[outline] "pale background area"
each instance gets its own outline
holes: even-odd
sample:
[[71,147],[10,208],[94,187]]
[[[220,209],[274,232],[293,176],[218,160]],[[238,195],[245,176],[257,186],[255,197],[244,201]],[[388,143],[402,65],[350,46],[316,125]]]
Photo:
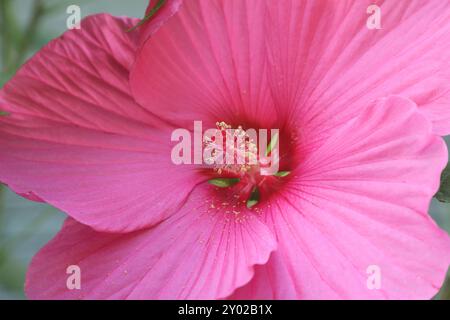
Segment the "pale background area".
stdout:
[[[32,257],[46,242],[50,240],[59,229],[66,215],[46,205],[34,203],[18,196],[0,185],[0,299],[24,299],[23,284],[27,267]],[[51,14],[45,17],[40,25],[26,56],[29,56],[47,42],[65,31],[67,14],[66,9],[68,5],[75,4],[81,7],[83,17],[93,13],[107,12],[115,15],[141,17],[149,1],[146,0],[106,0],[86,1],[44,0],[48,4],[56,5]],[[36,0],[9,0],[12,4],[12,10],[17,17],[19,27],[28,23],[32,6]],[[446,205],[433,201],[430,213],[442,228],[450,232],[450,205]],[[12,75],[5,73],[4,62],[0,62],[1,75],[0,80],[0,86]],[[11,45],[0,38],[0,45],[4,46]],[[0,4],[8,2],[8,0],[0,0]],[[444,295],[450,297],[449,291]],[[2,33],[0,29],[0,37]]]

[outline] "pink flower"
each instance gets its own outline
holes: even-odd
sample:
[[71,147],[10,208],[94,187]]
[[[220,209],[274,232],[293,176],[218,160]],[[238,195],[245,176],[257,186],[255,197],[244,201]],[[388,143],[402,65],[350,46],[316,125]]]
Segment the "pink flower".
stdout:
[[[360,299],[431,298],[439,289],[450,261],[450,241],[427,214],[428,206],[439,185],[439,176],[447,161],[447,148],[439,135],[450,134],[449,5],[442,1],[379,1],[384,21],[381,30],[366,29],[367,8],[373,1],[332,1],[186,0],[180,10],[179,1],[168,2],[161,13],[136,32],[124,33],[138,21],[101,15],[85,18],[81,30],[70,31],[44,48],[22,68],[2,90],[1,109],[10,114],[0,118],[0,179],[16,192],[46,202],[66,212],[70,216],[59,234],[35,256],[27,274],[26,293],[32,299],[221,299],[309,299],[356,298]],[[249,210],[241,200],[248,196],[249,179],[222,190],[205,183],[219,174],[172,163],[170,135],[174,128],[190,128],[195,119],[213,127],[217,121],[254,128],[280,128],[281,169],[291,173],[286,178],[272,177],[261,182],[260,202]],[[66,285],[68,265],[81,267],[81,290],[69,290]],[[374,265],[380,273],[381,288],[369,287],[367,271]]]

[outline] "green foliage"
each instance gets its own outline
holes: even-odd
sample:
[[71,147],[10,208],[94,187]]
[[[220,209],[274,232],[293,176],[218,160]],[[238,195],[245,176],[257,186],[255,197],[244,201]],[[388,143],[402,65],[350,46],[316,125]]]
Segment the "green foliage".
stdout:
[[285,177],[289,175],[290,175],[291,172],[289,171],[280,171],[276,173],[275,176],[278,177]]
[[249,209],[253,207],[259,203],[260,199],[260,193],[258,187],[254,187],[246,204]]
[[47,12],[46,3],[42,0],[34,0],[32,3],[31,16],[26,25],[21,27],[18,22],[18,18],[14,9],[14,5],[12,0],[0,0],[0,31],[2,66],[2,79],[0,79],[2,83],[6,81],[5,77],[7,78],[12,75],[15,71],[24,61],[32,48],[33,42],[36,37],[40,25]]
[[223,188],[227,188],[232,186],[236,184],[241,180],[237,178],[215,178],[217,179],[212,179],[207,182],[217,187]]
[[126,31],[129,32],[130,32],[135,30],[151,19],[163,6],[166,2],[166,0],[159,0],[158,2],[149,12],[137,25]]
[[448,203],[450,203],[450,164],[448,164],[441,176],[441,183],[440,188],[438,192],[435,196],[437,200],[441,202]]

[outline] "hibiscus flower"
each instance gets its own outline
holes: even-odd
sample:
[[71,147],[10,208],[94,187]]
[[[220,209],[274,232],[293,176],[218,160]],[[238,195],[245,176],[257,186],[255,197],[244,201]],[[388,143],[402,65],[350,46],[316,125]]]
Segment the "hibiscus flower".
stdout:
[[[387,299],[430,298],[439,290],[450,261],[450,241],[447,234],[436,226],[427,213],[430,201],[438,189],[440,174],[447,162],[447,149],[440,135],[450,134],[449,29],[450,5],[444,1],[376,1],[382,11],[382,29],[372,31],[366,27],[368,1],[319,1],[205,0],[167,1],[154,16],[130,33],[137,20],[100,15],[85,18],[81,30],[70,30],[37,53],[1,91],[1,108],[9,114],[0,118],[0,180],[21,195],[55,206],[70,215],[59,234],[34,257],[27,274],[26,293],[32,299]],[[191,129],[195,120],[210,128],[222,122],[235,127],[262,129],[279,128],[280,170],[289,174],[262,178],[255,169],[244,173],[238,183],[220,189],[207,181],[225,178],[221,172],[187,165],[175,165],[171,160],[171,133],[178,128]],[[67,268],[76,265],[81,271],[81,288],[72,290],[67,286]],[[378,270],[380,286],[369,286],[367,270]],[[259,193],[251,207],[243,200],[251,198],[257,180]]]

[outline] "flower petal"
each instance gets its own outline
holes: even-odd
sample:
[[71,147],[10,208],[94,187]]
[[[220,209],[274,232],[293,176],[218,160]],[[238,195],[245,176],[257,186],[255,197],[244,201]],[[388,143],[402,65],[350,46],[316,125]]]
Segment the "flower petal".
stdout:
[[[277,253],[272,254],[269,264],[257,268],[254,280],[246,286],[238,290],[232,298],[244,299],[248,298],[354,299],[430,299],[436,294],[443,281],[450,262],[450,240],[447,234],[438,228],[427,213],[431,198],[437,190],[441,171],[447,161],[447,152],[443,140],[432,135],[428,121],[416,111],[415,105],[410,101],[395,97],[376,102],[359,117],[342,127],[319,149],[307,156],[289,187],[291,192],[273,203],[266,217],[271,223],[279,241]],[[371,265],[380,269],[381,288],[371,290],[367,284]]]
[[[206,199],[207,193],[196,191],[190,198],[184,207],[176,214],[150,229],[127,234],[105,234],[96,232],[72,220],[68,220],[59,234],[34,257],[28,272],[26,286],[27,296],[32,299],[208,299],[223,298],[250,280],[253,275],[253,265],[266,263],[276,244],[274,237],[268,228],[253,215],[236,217],[228,214],[210,210]],[[68,290],[66,283],[67,277],[66,268],[72,265],[80,266],[81,273],[81,290]]]
[[[329,1],[323,0],[301,1],[289,0],[280,5],[277,1],[267,1],[270,8],[266,24],[270,65],[270,78],[277,103],[290,108],[292,113],[297,112],[302,115],[300,125],[307,124],[314,118],[326,119],[332,116],[338,121],[344,122],[360,110],[353,108],[354,105],[366,105],[375,99],[393,94],[405,96],[413,100],[434,124],[434,132],[443,135],[450,133],[450,5],[449,1],[427,0],[397,1],[393,0],[377,1],[368,0],[356,1]],[[375,2],[381,10],[381,29],[369,30],[366,23],[370,16],[366,9]]]
[[[165,23],[178,11],[183,4],[183,0],[165,0],[164,4],[159,9],[150,19],[139,28],[139,32],[140,42],[142,45],[149,38]],[[161,0],[150,0],[145,15],[149,14],[151,10],[157,6]]]
[[240,124],[253,120],[257,114],[261,125],[275,121],[278,117],[272,102],[265,75],[266,63],[266,56],[263,30],[265,13],[265,3],[257,0],[214,0],[210,1],[192,0],[185,2],[179,12],[142,47],[131,74],[131,87],[137,101],[159,116],[183,127],[191,124],[193,120],[201,120],[211,123],[218,121]]
[[188,194],[201,178],[186,167],[177,167],[171,162],[170,153],[171,129],[145,109],[136,104],[129,91],[128,82],[129,71],[137,46],[137,36],[124,32],[128,27],[134,24],[136,20],[116,18],[106,15],[96,15],[83,20],[82,29],[69,31],[60,38],[52,42],[31,59],[4,88],[1,94],[4,101],[2,108],[6,108],[11,115],[0,117],[0,180],[19,193],[36,200],[41,199],[64,211],[77,220],[103,231],[131,231],[157,223],[166,218],[184,202]]

